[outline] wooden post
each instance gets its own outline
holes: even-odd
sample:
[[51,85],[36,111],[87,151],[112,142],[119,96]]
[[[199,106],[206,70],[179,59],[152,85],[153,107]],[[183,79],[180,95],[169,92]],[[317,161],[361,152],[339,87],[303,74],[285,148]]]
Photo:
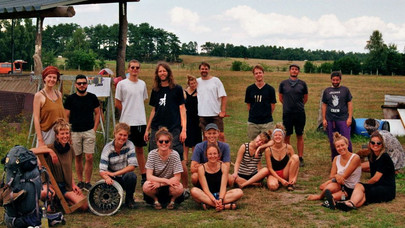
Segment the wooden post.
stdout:
[[127,33],[128,29],[127,12],[127,3],[126,1],[123,1],[119,2],[119,35],[117,51],[116,73],[116,77],[120,76],[125,79],[125,59],[126,53]]
[[42,17],[38,17],[37,19],[37,23],[36,28],[37,26],[37,31],[35,43],[35,52],[33,56],[34,62],[34,75],[41,75],[43,69],[42,60],[42,38],[43,22],[44,18]]

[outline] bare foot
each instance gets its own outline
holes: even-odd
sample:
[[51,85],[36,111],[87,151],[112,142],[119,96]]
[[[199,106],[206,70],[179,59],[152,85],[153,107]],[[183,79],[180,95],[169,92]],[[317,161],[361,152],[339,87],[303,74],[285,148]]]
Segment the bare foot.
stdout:
[[309,195],[307,198],[307,200],[320,200],[321,199],[319,195]]

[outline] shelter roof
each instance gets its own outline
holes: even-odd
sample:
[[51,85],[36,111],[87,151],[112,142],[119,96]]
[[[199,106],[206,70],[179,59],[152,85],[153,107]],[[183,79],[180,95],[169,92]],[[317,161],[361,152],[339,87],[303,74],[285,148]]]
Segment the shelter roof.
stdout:
[[[50,17],[49,12],[53,10],[58,7],[70,6],[74,5],[87,4],[108,3],[119,2],[119,0],[0,0],[0,19],[26,18],[29,18],[41,16]],[[140,0],[127,0],[127,2],[137,2]]]

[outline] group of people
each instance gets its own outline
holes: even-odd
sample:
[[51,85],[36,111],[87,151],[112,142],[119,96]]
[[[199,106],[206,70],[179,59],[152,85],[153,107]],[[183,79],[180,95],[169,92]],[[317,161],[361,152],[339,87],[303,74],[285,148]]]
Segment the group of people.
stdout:
[[[283,105],[283,123],[273,124],[273,115],[277,97],[273,87],[264,82],[264,68],[258,64],[252,70],[255,82],[246,89],[245,99],[249,112],[247,132],[251,142],[242,144],[238,150],[233,173],[230,173],[231,158],[229,145],[225,141],[223,119],[226,115],[227,96],[220,78],[210,75],[210,65],[203,61],[199,66],[200,78],[188,75],[186,89],[175,83],[173,72],[167,63],[159,62],[156,67],[149,103],[152,108],[147,122],[144,103],[148,96],[146,83],[139,78],[141,63],[132,59],[128,65],[129,76],[117,84],[115,94],[115,105],[120,113],[120,119],[114,130],[114,139],[105,145],[101,155],[99,173],[108,185],[117,181],[126,192],[125,205],[129,208],[136,208],[133,196],[138,181],[134,171],[135,167],[139,167],[144,200],[158,210],[163,208],[172,209],[190,196],[205,209],[211,207],[219,211],[226,209],[236,209],[236,201],[243,196],[243,188],[247,186],[261,186],[265,177],[268,188],[273,191],[284,185],[290,192],[295,189],[300,165],[304,166],[303,154],[304,148],[303,136],[306,119],[304,106],[308,99],[307,83],[297,78],[301,68],[293,63],[289,68],[290,77],[279,84],[279,100]],[[78,74],[75,81],[76,92],[68,97],[63,106],[62,95],[55,87],[60,78],[58,68],[48,66],[42,73],[44,88],[34,96],[34,123],[38,141],[34,153],[44,153],[49,161],[51,168],[64,195],[70,202],[79,202],[84,196],[80,189],[90,189],[95,141],[95,134],[99,123],[100,107],[96,96],[87,91],[87,77]],[[331,74],[332,86],[324,91],[322,101],[323,124],[331,141],[332,165],[330,179],[321,185],[322,194],[308,196],[310,200],[327,198],[327,207],[354,208],[371,201],[382,189],[372,189],[381,183],[394,187],[393,195],[383,200],[391,200],[395,195],[395,180],[387,167],[388,161],[382,147],[383,141],[382,137],[372,135],[369,145],[370,153],[369,166],[373,177],[368,184],[358,184],[361,173],[360,157],[351,153],[350,130],[352,115],[351,95],[348,89],[340,85],[341,75],[338,71]],[[298,155],[289,142],[295,128]],[[74,158],[78,184],[74,183],[71,162]],[[188,170],[189,148],[193,148],[189,175]],[[143,148],[149,142],[148,155],[145,161]],[[261,159],[264,152],[267,167],[262,167]],[[334,200],[342,199],[342,194],[351,200],[339,202]],[[189,176],[194,187],[190,191],[188,185]],[[83,172],[83,154],[85,154],[84,177]],[[238,188],[226,190],[234,185]]]

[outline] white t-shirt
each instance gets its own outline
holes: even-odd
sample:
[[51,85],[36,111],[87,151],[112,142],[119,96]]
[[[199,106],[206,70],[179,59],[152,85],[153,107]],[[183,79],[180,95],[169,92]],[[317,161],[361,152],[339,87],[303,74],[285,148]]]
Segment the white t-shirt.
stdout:
[[218,116],[221,110],[221,97],[227,96],[223,85],[219,78],[215,77],[210,78],[212,79],[204,80],[201,78],[197,79],[198,84],[197,88],[198,94],[197,92],[198,106],[198,115],[203,117],[207,117]]
[[148,97],[146,83],[142,80],[138,79],[137,82],[130,81],[127,77],[127,79],[120,81],[117,85],[115,94],[115,98],[121,101],[122,105],[122,110],[121,114],[120,121],[126,123],[130,126],[135,126],[146,125],[146,116],[145,111],[144,102]]

